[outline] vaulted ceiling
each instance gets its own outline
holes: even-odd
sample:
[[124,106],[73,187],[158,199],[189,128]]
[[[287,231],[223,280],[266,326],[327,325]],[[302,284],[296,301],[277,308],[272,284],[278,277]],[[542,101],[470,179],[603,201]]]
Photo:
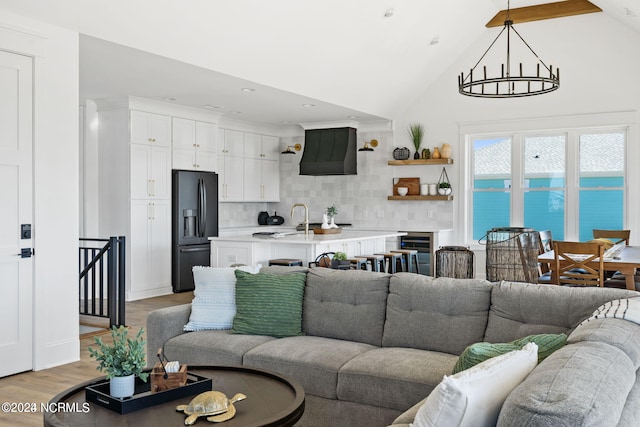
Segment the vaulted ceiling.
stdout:
[[[279,126],[298,122],[343,120],[350,116],[365,121],[391,117],[417,97],[477,38],[489,30],[484,25],[499,11],[506,8],[506,0],[377,0],[357,1],[331,0],[214,0],[0,0],[0,8],[80,32],[80,97],[91,98],[132,95],[155,99],[173,98],[175,103],[201,108],[207,104],[213,110],[238,119]],[[640,33],[640,7],[636,0],[591,0],[606,13]],[[552,0],[512,0],[511,8],[547,3]]]

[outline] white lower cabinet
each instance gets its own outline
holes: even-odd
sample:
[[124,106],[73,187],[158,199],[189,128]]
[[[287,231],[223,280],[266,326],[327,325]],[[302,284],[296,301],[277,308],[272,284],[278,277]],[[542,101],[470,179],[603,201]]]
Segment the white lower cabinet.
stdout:
[[264,266],[268,265],[268,259],[270,259],[270,243],[234,242],[218,242],[212,241],[211,246],[211,260],[210,258],[211,267],[228,267],[235,264],[252,265],[263,264]]
[[131,200],[131,226],[130,241],[131,247],[129,255],[130,265],[131,288],[127,300],[135,300],[172,292],[171,289],[171,201],[166,199],[158,200],[136,200]]

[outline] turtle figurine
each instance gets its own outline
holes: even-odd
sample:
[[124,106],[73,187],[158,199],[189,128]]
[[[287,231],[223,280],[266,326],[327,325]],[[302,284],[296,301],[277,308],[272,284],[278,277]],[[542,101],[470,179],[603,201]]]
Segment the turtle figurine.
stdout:
[[234,417],[236,413],[234,403],[246,398],[245,394],[239,393],[229,400],[224,393],[217,391],[208,391],[198,395],[190,401],[188,405],[178,405],[175,411],[180,411],[188,415],[184,422],[185,425],[191,425],[195,423],[197,418],[206,416],[208,421],[213,422],[224,422]]

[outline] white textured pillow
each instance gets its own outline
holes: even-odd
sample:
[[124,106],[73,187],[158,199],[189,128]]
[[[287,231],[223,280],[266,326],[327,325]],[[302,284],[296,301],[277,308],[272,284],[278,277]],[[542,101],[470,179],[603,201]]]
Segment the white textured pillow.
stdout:
[[503,403],[514,388],[519,385],[535,367],[537,363],[537,354],[538,346],[534,343],[528,343],[523,349],[510,352],[487,360],[473,367],[451,376],[445,376],[440,384],[432,391],[418,411],[412,426],[417,427],[470,427],[495,426]]
[[189,321],[184,327],[184,331],[197,331],[211,329],[231,329],[236,310],[235,299],[235,287],[236,279],[234,271],[238,269],[254,274],[259,272],[260,266],[227,267],[219,268],[210,267],[194,266],[192,270],[195,284],[194,297],[192,301]]

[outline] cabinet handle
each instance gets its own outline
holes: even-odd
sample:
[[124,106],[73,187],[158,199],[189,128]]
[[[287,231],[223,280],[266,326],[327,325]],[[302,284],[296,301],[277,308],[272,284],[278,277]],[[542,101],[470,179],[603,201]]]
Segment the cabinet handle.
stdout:
[[148,203],[147,208],[147,212],[148,220],[149,220],[153,219],[151,217],[151,205],[152,204]]
[[196,147],[200,147],[200,144],[195,144]]
[[194,142],[192,145],[193,147],[197,147],[197,146]]
[[155,203],[152,203],[151,206],[152,215],[151,219],[154,220],[155,220]]
[[153,198],[155,195],[155,180],[151,180],[151,186],[152,190],[151,195]]

